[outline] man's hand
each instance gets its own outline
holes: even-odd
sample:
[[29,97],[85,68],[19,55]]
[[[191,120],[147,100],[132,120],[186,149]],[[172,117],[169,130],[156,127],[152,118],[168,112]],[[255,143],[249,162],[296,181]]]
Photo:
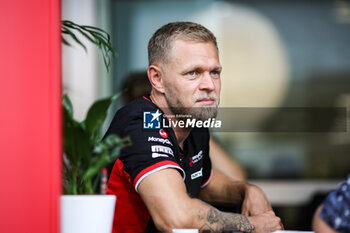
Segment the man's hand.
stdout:
[[242,214],[246,216],[252,216],[259,215],[266,212],[271,211],[272,211],[272,208],[266,196],[261,189],[256,186],[252,185],[247,185],[244,200],[242,204]]
[[249,221],[254,227],[255,228],[253,232],[256,233],[269,233],[278,230],[282,230],[283,226],[279,217],[275,216],[274,211],[270,210],[266,212],[261,214],[249,217],[248,218]]
[[254,232],[258,233],[263,232],[272,232],[278,230],[284,229],[283,225],[280,218],[275,215],[269,202],[266,196],[262,190],[256,186],[252,185],[248,185],[246,189],[245,197],[242,206],[242,214],[246,216],[251,216],[247,218],[255,228]]

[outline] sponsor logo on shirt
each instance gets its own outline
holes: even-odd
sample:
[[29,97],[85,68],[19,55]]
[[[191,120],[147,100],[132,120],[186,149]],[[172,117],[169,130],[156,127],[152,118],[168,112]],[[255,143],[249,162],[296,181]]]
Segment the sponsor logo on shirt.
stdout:
[[148,137],[148,142],[158,142],[164,144],[168,144],[172,146],[173,146],[173,145],[169,139],[159,138],[155,137],[151,136],[153,137]]
[[162,136],[164,138],[168,138],[168,134],[167,133],[164,129],[160,129],[159,132],[160,136]]
[[160,129],[161,127],[161,122],[160,118],[161,114],[158,109],[157,111],[143,112],[143,128],[146,129]]
[[203,158],[203,152],[201,149],[198,154],[192,157],[192,159],[193,163],[197,163],[199,161]]
[[203,152],[201,149],[198,154],[190,158],[189,159],[190,163],[189,161],[189,164],[192,168],[193,164],[194,164],[201,160],[203,157]]
[[152,145],[154,146],[151,146],[152,152],[162,153],[167,154],[174,156],[173,151],[170,147],[156,145]]
[[202,172],[203,168],[200,169],[200,170],[196,172],[191,174],[191,179],[193,180],[198,178],[202,176],[203,175]]
[[168,155],[164,154],[156,153],[152,153],[152,158],[165,157],[170,157]]

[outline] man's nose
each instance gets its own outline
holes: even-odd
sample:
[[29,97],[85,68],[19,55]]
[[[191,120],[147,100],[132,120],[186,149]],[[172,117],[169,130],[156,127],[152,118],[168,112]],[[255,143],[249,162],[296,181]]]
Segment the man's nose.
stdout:
[[215,90],[215,85],[214,81],[209,72],[205,72],[201,78],[201,82],[199,88],[202,90],[207,90],[211,91]]

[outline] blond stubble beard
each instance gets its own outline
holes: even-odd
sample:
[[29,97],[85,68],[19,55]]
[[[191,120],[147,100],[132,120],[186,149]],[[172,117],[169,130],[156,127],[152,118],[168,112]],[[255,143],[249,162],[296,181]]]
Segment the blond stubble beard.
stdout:
[[166,101],[168,106],[173,114],[177,116],[182,115],[186,116],[191,116],[192,119],[195,119],[204,121],[210,118],[215,118],[217,115],[217,110],[219,102],[219,100],[213,92],[208,93],[204,93],[194,97],[193,102],[194,104],[198,99],[207,98],[211,98],[215,100],[215,106],[192,107],[185,107],[184,105],[174,92],[172,88],[167,88],[169,94],[165,96]]

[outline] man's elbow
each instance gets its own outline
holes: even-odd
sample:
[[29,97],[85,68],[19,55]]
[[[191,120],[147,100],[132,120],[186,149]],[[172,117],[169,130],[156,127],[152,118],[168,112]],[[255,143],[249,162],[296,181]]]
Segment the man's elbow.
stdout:
[[153,219],[155,224],[155,225],[159,231],[164,232],[169,232],[171,233],[173,229],[193,228],[192,224],[193,216],[189,216],[191,214],[185,211],[178,211],[175,214],[173,210],[171,213],[166,213],[162,216],[157,218],[157,217]]

